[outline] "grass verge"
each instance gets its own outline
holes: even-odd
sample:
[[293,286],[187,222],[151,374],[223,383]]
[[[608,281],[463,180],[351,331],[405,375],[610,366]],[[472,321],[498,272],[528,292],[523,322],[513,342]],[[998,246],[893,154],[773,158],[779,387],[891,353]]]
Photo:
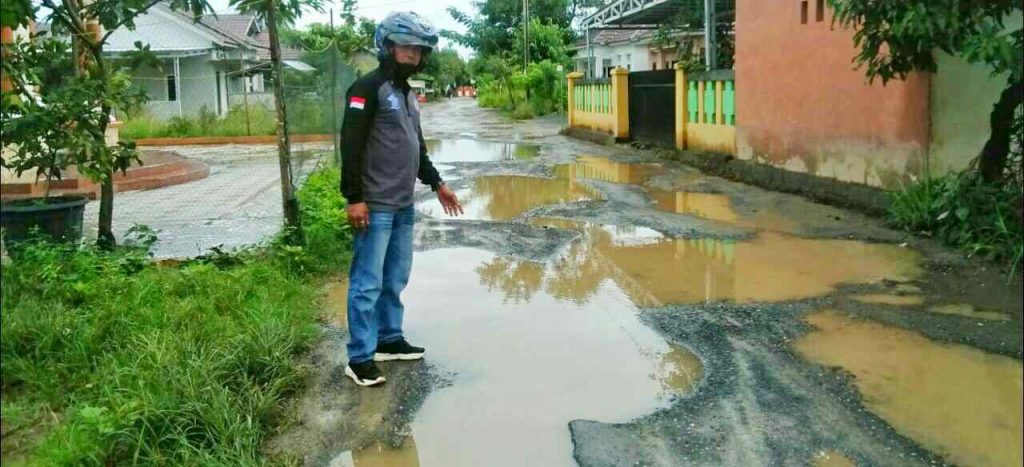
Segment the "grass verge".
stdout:
[[5,465],[71,465],[171,464],[176,465],[264,465],[260,450],[264,437],[282,424],[281,401],[298,389],[303,377],[295,358],[308,349],[318,336],[317,279],[341,271],[348,260],[351,236],[342,220],[345,205],[337,190],[338,168],[323,168],[313,173],[299,192],[308,246],[291,248],[276,241],[267,246],[228,254],[218,252],[171,267],[150,262],[146,246],[104,252],[90,246],[31,243],[2,267],[2,328],[0,334],[2,361],[2,424]]

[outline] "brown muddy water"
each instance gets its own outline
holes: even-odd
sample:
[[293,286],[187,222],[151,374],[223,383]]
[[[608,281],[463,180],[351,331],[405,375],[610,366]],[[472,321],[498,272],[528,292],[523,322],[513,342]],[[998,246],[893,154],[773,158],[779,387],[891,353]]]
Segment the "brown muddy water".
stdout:
[[362,465],[360,458],[415,459],[422,465],[572,465],[571,442],[566,423],[581,416],[606,421],[626,421],[666,406],[674,397],[686,395],[699,385],[704,375],[700,358],[681,344],[668,345],[658,334],[640,322],[636,306],[625,291],[610,281],[592,289],[590,300],[581,302],[558,296],[557,292],[532,285],[547,274],[544,267],[524,274],[493,253],[463,248],[417,253],[412,281],[402,298],[409,304],[405,318],[408,339],[428,346],[428,358],[455,374],[453,384],[430,394],[411,425],[413,443],[396,450],[383,447],[338,454],[340,459],[352,458],[356,465]]
[[[926,308],[922,290],[911,282],[924,279],[920,255],[910,248],[842,239],[805,238],[783,232],[800,221],[798,216],[772,212],[741,216],[727,195],[647,188],[655,209],[754,229],[749,240],[705,238],[677,239],[641,226],[592,224],[552,218],[527,219],[532,226],[578,231],[580,236],[549,262],[535,262],[457,246],[416,253],[411,282],[402,299],[407,305],[405,328],[410,341],[428,347],[427,359],[452,374],[451,384],[431,392],[411,423],[411,434],[400,447],[378,444],[335,454],[331,466],[574,465],[568,421],[626,422],[651,413],[700,390],[707,379],[697,343],[671,343],[640,321],[641,308],[678,304],[780,302],[828,296],[846,285],[896,284],[894,293],[862,293],[849,298],[863,304],[920,308],[906,313],[951,314],[989,320],[1007,319],[1004,314],[953,302]],[[813,330],[792,346],[808,362],[849,371],[866,408],[913,441],[955,463],[980,466],[1021,464],[1021,362],[965,346],[938,343],[911,332],[826,311],[806,317]],[[481,176],[458,193],[466,210],[465,220],[520,221],[529,210],[543,206],[604,198],[586,180],[642,185],[665,170],[656,164],[621,164],[592,156],[553,169],[555,177]],[[839,451],[822,451],[806,463],[821,466],[856,465]],[[344,327],[344,288],[331,291],[330,305],[342,311],[334,323]],[[435,199],[416,205],[420,214],[443,218]],[[496,161],[522,158],[514,147],[498,145]],[[475,142],[437,142],[436,150],[453,143],[454,152],[467,153]]]
[[794,344],[796,350],[807,359],[826,365],[839,367],[851,373],[867,407],[895,428],[929,449],[958,464],[974,466],[1003,466],[1020,465],[1024,459],[1024,428],[1022,424],[1022,364],[1017,360],[987,353],[967,346],[936,343],[916,333],[844,316],[834,311],[824,311],[807,317],[806,321],[817,329]]
[[428,139],[426,141],[431,160],[440,163],[463,162],[480,162],[526,160],[537,158],[541,149],[535,145],[507,143],[489,142],[470,139]]

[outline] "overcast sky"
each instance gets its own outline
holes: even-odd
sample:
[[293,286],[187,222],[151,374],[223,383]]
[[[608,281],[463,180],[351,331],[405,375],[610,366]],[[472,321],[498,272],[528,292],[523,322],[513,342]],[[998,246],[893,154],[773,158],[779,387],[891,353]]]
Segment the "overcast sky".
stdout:
[[[471,0],[358,0],[357,16],[367,17],[379,21],[392,11],[403,10],[407,11],[412,10],[429,20],[439,29],[448,29],[462,32],[466,29],[452,19],[446,10],[449,5],[475,16]],[[312,11],[305,12],[295,26],[301,28],[312,23],[330,23],[330,18],[328,12],[330,8],[334,8],[336,25],[340,21],[337,17],[341,10],[341,0],[336,1],[325,1],[323,13]],[[229,12],[229,0],[209,0],[216,12]],[[460,54],[467,58],[471,54],[469,50],[459,47]],[[453,43],[449,45],[446,40],[442,38],[441,42],[443,47],[454,47]]]

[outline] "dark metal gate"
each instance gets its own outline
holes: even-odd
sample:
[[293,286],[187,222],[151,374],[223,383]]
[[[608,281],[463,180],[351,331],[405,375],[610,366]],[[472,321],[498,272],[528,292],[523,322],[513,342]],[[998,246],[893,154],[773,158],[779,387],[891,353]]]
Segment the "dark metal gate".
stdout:
[[634,72],[629,74],[629,113],[630,135],[633,140],[647,142],[670,147],[675,146],[675,70],[664,70]]

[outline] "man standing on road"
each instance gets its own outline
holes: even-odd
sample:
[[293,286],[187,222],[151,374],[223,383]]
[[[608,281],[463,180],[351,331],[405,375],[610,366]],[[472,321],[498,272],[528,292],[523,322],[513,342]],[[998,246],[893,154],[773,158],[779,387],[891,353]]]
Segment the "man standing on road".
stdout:
[[343,146],[343,168],[341,191],[348,202],[347,217],[355,231],[354,256],[351,268],[347,311],[350,340],[347,346],[349,361],[344,373],[360,386],[374,386],[386,381],[374,361],[415,360],[423,357],[425,349],[410,345],[403,336],[402,325],[404,309],[400,296],[409,279],[413,255],[414,189],[417,178],[436,192],[446,214],[458,216],[462,208],[454,192],[445,185],[429,159],[420,124],[419,106],[415,94],[410,91],[409,78],[421,68],[438,41],[437,31],[429,22],[412,12],[391,13],[377,27],[375,39],[380,67],[351,85],[346,97],[346,110],[341,138]]

